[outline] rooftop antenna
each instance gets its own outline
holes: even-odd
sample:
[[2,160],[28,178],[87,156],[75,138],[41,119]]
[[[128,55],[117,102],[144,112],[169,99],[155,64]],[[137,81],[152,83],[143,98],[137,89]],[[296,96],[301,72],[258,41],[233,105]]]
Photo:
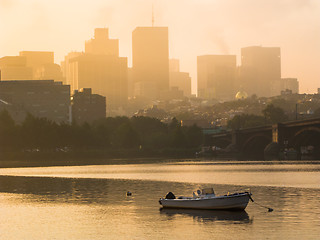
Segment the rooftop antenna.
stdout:
[[152,4],[152,27],[154,27],[154,4]]

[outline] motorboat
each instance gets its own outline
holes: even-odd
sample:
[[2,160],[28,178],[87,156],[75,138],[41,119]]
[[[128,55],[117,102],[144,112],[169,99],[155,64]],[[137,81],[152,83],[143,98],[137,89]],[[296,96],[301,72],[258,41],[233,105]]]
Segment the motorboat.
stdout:
[[164,208],[173,208],[196,209],[219,210],[236,210],[240,211],[245,209],[247,206],[252,194],[249,192],[240,192],[218,196],[215,195],[213,188],[207,188],[193,192],[193,197],[185,197],[183,196],[176,198],[174,194],[171,192],[168,193],[165,198],[160,198],[159,203]]

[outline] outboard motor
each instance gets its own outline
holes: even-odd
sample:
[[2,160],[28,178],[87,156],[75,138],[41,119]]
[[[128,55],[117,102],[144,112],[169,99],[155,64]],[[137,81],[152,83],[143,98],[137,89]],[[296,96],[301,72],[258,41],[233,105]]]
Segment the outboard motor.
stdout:
[[175,199],[176,198],[175,195],[171,192],[169,192],[165,197],[165,199]]

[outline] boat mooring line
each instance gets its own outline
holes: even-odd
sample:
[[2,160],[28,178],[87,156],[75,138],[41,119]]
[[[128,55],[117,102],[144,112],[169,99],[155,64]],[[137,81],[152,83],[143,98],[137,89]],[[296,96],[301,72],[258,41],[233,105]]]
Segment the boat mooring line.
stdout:
[[251,201],[261,207],[269,209],[268,210],[268,212],[272,212],[273,210],[273,209],[262,205],[256,202],[252,199],[251,195],[248,195]]

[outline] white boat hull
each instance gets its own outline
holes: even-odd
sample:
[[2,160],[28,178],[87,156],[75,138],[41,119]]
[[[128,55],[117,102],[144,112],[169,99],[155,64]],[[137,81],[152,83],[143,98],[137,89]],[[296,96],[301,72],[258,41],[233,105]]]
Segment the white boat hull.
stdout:
[[250,198],[250,193],[240,193],[235,195],[223,196],[219,196],[208,198],[199,198],[177,199],[160,199],[159,202],[164,208],[176,208],[195,209],[199,209],[222,210],[243,210],[246,208]]

